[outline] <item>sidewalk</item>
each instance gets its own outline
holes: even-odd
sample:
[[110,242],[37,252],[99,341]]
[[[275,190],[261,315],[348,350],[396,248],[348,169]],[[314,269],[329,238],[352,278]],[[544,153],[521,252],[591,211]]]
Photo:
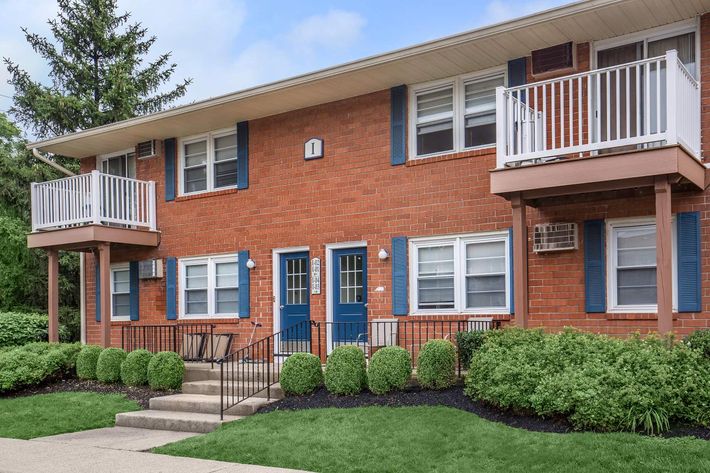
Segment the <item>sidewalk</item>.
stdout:
[[59,443],[55,441],[31,440],[21,440],[0,438],[0,473],[17,473],[50,471],[54,473],[95,473],[99,472],[124,473],[162,472],[167,473],[296,473],[297,470],[257,466],[170,456],[148,453],[91,446],[79,443]]

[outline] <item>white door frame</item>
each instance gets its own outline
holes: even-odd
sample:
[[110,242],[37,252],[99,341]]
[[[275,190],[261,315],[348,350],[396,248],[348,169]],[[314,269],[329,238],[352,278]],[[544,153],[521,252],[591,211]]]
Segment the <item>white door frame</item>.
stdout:
[[[273,326],[273,334],[277,333],[281,330],[280,325],[280,307],[281,303],[280,298],[280,284],[281,280],[280,267],[280,258],[282,254],[301,252],[309,252],[309,260],[310,258],[310,251],[309,246],[299,246],[297,247],[278,248],[272,250],[272,264],[273,310],[272,308],[273,316],[272,324]],[[277,350],[275,346],[273,350]]]
[[[326,291],[326,322],[333,322],[333,304],[334,300],[333,289],[333,278],[332,269],[333,251],[338,249],[361,248],[368,249],[367,241],[348,241],[350,242],[330,243],[325,245],[326,253],[325,251]],[[326,342],[327,352],[328,356],[332,350],[332,326],[327,324],[327,338]],[[365,283],[367,288],[367,281]]]

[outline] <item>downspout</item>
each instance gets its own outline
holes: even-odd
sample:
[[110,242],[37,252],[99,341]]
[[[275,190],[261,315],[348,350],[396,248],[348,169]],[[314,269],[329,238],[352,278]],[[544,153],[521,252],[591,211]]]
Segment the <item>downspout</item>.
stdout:
[[32,153],[34,157],[43,162],[51,166],[68,176],[75,176],[75,173],[69,170],[52,160],[47,157],[42,155],[36,148],[32,148]]

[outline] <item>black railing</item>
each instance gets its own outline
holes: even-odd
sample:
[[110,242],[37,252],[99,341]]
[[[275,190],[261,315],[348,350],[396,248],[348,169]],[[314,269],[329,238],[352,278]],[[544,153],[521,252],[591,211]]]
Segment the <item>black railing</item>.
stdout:
[[178,353],[185,361],[206,362],[212,363],[216,361],[215,356],[214,330],[215,324],[160,324],[158,325],[127,325],[121,327],[121,342],[123,350],[130,351],[138,349],[145,349],[154,353],[162,351],[172,351]]
[[[301,352],[312,353],[324,361],[329,353],[338,346],[351,345],[360,347],[368,359],[377,349],[388,346],[400,346],[408,350],[415,364],[420,348],[428,341],[434,339],[447,339],[456,345],[456,333],[500,328],[501,321],[489,319],[444,319],[440,320],[408,319],[389,319],[364,322],[323,322],[303,321],[277,333],[261,339],[238,350],[217,361],[220,366],[221,398],[222,417],[228,409],[264,391],[267,399],[271,399],[271,387],[280,381],[281,362],[292,354]],[[457,372],[459,376],[463,373],[460,358],[457,363]]]

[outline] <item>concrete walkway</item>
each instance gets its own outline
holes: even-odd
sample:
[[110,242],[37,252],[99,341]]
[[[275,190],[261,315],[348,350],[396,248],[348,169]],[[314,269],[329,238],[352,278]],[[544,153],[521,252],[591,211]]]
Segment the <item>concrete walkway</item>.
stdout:
[[32,441],[58,443],[72,445],[78,445],[132,451],[147,451],[153,448],[175,442],[198,435],[198,433],[157,430],[125,427],[110,427],[36,438]]
[[43,472],[62,473],[92,473],[101,472],[124,473],[160,472],[169,473],[294,473],[298,470],[284,469],[169,456],[140,452],[97,447],[79,443],[64,443],[36,439],[31,441],[0,438],[0,472],[5,473]]

